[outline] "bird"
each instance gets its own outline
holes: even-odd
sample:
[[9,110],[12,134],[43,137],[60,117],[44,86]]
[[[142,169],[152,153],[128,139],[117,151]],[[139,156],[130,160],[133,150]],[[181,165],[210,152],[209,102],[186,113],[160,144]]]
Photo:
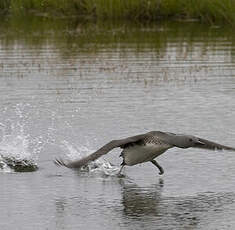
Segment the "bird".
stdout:
[[160,176],[164,173],[164,168],[154,159],[156,158],[171,148],[176,147],[183,149],[191,148],[198,148],[210,150],[222,150],[235,151],[235,148],[224,145],[219,144],[193,135],[177,134],[169,132],[155,131],[151,131],[149,132],[129,137],[123,139],[113,140],[109,142],[93,153],[80,159],[66,162],[62,159],[55,159],[54,162],[57,166],[64,166],[68,168],[77,168],[79,169],[106,154],[115,148],[121,147],[122,151],[120,155],[123,159],[119,173],[120,175],[124,166],[132,166],[146,162],[150,162],[158,168]]

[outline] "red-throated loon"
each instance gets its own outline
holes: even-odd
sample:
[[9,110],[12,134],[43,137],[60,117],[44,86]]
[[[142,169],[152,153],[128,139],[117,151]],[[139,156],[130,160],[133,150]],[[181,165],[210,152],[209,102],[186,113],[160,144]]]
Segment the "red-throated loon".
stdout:
[[189,135],[177,134],[166,132],[156,131],[152,131],[147,133],[134,136],[123,139],[117,140],[113,140],[108,143],[99,149],[95,152],[81,159],[69,162],[65,162],[61,159],[56,159],[54,164],[65,166],[69,168],[80,168],[86,165],[90,162],[93,161],[106,154],[113,149],[119,147],[123,149],[120,156],[124,157],[123,158],[122,166],[120,172],[125,165],[131,166],[145,162],[151,162],[158,168],[160,172],[159,174],[163,174],[164,172],[163,168],[154,159],[165,152],[167,150],[174,147],[183,148],[188,148],[192,147],[213,150],[228,150],[235,151],[235,148],[223,145],[204,139],[195,136]]

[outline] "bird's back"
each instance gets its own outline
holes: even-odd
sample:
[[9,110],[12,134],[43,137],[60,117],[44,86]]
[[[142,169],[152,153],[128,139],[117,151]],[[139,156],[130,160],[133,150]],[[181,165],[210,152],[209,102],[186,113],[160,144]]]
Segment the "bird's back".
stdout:
[[161,132],[154,131],[145,136],[144,138],[140,140],[135,143],[131,143],[125,146],[124,147],[122,152],[121,155],[123,159],[124,164],[129,165],[129,166],[153,160],[155,158],[163,153],[168,149],[174,146],[165,142]]

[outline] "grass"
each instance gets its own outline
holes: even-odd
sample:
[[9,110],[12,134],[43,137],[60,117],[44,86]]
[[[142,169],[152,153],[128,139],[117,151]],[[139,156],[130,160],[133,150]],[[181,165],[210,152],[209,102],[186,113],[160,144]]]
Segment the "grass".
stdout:
[[0,9],[11,15],[23,15],[32,13],[44,14],[50,16],[60,15],[67,16],[75,16],[87,19],[110,20],[123,20],[144,21],[142,20],[154,21],[162,19],[196,19],[203,22],[216,23],[226,23],[235,24],[235,0],[0,0]]

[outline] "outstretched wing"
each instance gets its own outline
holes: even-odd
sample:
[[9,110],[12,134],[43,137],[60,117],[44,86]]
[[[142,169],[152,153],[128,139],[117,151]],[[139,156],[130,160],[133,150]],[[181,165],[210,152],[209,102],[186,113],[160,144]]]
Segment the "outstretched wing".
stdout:
[[202,138],[198,138],[198,140],[203,144],[198,144],[197,146],[197,143],[195,147],[200,148],[212,150],[226,150],[235,151],[235,148],[233,147],[231,147],[219,144],[215,142],[210,141]]
[[99,149],[95,152],[85,157],[75,161],[67,162],[61,159],[57,159],[53,162],[57,165],[60,166],[64,166],[70,168],[80,168],[83,166],[88,164],[89,162],[94,161],[103,155],[107,154],[107,153],[113,149],[118,147],[122,147],[127,144],[136,142],[143,138],[145,138],[148,134],[147,132],[146,134],[142,134],[130,137],[123,139],[118,140],[114,140],[108,143]]

